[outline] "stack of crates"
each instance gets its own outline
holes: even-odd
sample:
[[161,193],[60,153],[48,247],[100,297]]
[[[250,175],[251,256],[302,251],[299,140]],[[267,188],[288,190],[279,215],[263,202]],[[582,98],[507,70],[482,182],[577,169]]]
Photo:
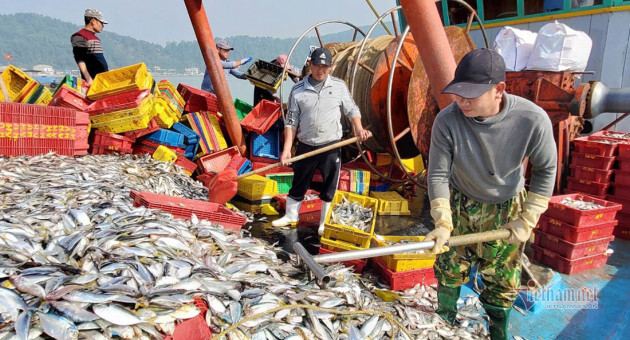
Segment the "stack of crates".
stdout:
[[[353,250],[368,249],[373,236],[379,204],[378,200],[370,197],[342,191],[337,191],[332,201],[331,207],[328,212],[325,219],[325,227],[320,242],[321,242],[320,253],[322,248],[326,251],[348,251]],[[337,205],[345,201],[360,203],[363,207],[370,208],[373,212],[373,216],[369,230],[365,231],[359,229],[353,226],[348,226],[337,224],[332,222],[332,212]],[[363,263],[361,270],[368,260],[361,260]]]
[[385,192],[371,192],[370,197],[376,198],[379,202],[379,206],[378,215],[391,215],[406,216],[411,214],[411,213],[408,207],[408,201],[396,192],[392,191]]
[[276,215],[277,211],[272,207],[271,202],[273,198],[279,194],[277,181],[258,175],[252,175],[238,180],[238,187],[237,194],[230,202],[240,209],[248,212],[257,213],[261,213],[271,215]]
[[[428,251],[419,251],[412,253],[403,253],[390,255],[374,258],[374,272],[390,286],[392,290],[403,290],[411,288],[417,284],[426,285],[431,285],[437,283],[433,269],[433,265],[436,259],[435,255]],[[421,242],[425,238],[422,236],[383,236],[377,235],[372,238],[372,243],[373,247],[381,247],[395,245],[402,242]]]
[[[29,103],[30,100],[42,86],[36,81],[18,68],[10,64],[0,75],[0,80],[3,81],[9,98],[5,98],[3,91],[0,91],[0,102]],[[36,101],[42,93],[40,91],[38,96],[36,97]]]
[[196,154],[197,154],[197,150],[199,145],[199,140],[200,138],[198,134],[188,127],[183,124],[179,122],[172,125],[171,129],[180,133],[184,136],[185,153],[185,157],[193,161]]
[[227,147],[227,143],[224,137],[219,124],[219,118],[214,114],[210,112],[191,112],[183,116],[187,124],[194,132],[200,136],[199,145],[196,158],[226,149]]
[[582,194],[568,194],[551,197],[548,209],[540,219],[538,228],[534,230],[535,236],[535,242],[532,246],[536,262],[548,265],[557,271],[568,275],[603,266],[607,263],[608,256],[607,251],[609,243],[614,240],[613,231],[617,222],[615,218],[622,205]]
[[[355,193],[361,195],[369,195],[370,189],[370,182],[371,174],[369,171],[360,169],[349,169],[344,167],[340,171],[339,180],[337,190]],[[323,178],[321,173],[318,169],[314,175],[312,181],[316,183],[323,183]]]

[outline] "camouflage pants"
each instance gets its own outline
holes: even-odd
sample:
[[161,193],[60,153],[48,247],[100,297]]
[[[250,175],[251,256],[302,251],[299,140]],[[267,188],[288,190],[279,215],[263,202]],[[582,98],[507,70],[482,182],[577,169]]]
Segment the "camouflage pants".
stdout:
[[[517,289],[520,285],[522,245],[510,244],[502,240],[467,246],[451,247],[449,251],[438,256],[434,266],[436,276],[441,285],[448,287],[455,288],[465,284],[469,281],[471,268],[476,265],[485,287],[480,296],[482,302],[496,306],[510,307],[517,296]],[[485,204],[477,202],[465,196],[453,188],[451,195],[451,204],[454,228],[452,236],[462,235],[499,229],[503,225],[517,218],[526,196],[525,190],[515,197],[501,204]]]

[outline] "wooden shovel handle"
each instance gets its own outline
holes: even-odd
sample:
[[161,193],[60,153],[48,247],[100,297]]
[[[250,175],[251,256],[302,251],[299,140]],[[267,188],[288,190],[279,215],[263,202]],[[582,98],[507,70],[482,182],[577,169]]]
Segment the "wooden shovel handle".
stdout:
[[[358,141],[358,137],[354,137],[343,141],[340,141],[322,148],[311,151],[294,157],[287,160],[287,163],[291,163],[305,159],[328,151],[337,148],[342,147],[354,143]],[[276,162],[278,163],[271,164],[262,168],[257,169],[237,176],[237,180],[275,168],[281,166],[283,162]]]

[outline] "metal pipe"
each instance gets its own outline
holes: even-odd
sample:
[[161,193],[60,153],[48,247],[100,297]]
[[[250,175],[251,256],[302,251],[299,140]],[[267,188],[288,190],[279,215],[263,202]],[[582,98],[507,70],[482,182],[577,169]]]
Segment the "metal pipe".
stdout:
[[204,61],[217,96],[220,111],[221,111],[230,139],[233,145],[237,146],[241,154],[245,154],[246,150],[246,144],[234,105],[225,75],[215,43],[205,10],[201,0],[184,0]]
[[[421,250],[431,249],[435,245],[435,241],[423,241],[390,246],[373,248],[361,250],[340,252],[318,255],[311,258],[315,263],[324,263],[339,262],[376,257],[400,253],[406,253]],[[494,241],[509,238],[511,231],[504,229],[457,236],[452,236],[449,240],[446,245],[452,247]]]
[[613,113],[625,113],[630,111],[630,87],[626,88],[609,88],[600,82],[594,82],[592,84],[590,96],[590,105],[586,108],[586,112],[584,118],[589,119],[595,118],[597,116],[602,113],[608,112]]
[[330,277],[319,264],[314,261],[313,258],[303,246],[300,242],[296,242],[293,246],[295,252],[298,256],[298,261],[303,261],[304,263],[315,276],[319,284],[327,285],[330,281]]
[[402,9],[409,26],[432,88],[437,97],[438,106],[441,110],[452,102],[451,97],[440,93],[454,77],[456,65],[450,46],[449,42],[442,23],[434,0],[400,0]]

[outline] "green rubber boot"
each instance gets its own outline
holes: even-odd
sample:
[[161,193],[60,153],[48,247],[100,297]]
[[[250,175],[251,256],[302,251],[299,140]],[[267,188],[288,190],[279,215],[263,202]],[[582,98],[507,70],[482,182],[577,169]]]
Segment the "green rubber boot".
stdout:
[[438,284],[437,294],[438,300],[438,308],[437,312],[443,319],[447,321],[453,326],[457,313],[457,301],[459,298],[461,290],[461,286],[456,288],[452,288]]
[[500,307],[483,303],[483,306],[490,319],[489,330],[490,336],[492,340],[508,340],[508,331],[509,317],[512,307]]

